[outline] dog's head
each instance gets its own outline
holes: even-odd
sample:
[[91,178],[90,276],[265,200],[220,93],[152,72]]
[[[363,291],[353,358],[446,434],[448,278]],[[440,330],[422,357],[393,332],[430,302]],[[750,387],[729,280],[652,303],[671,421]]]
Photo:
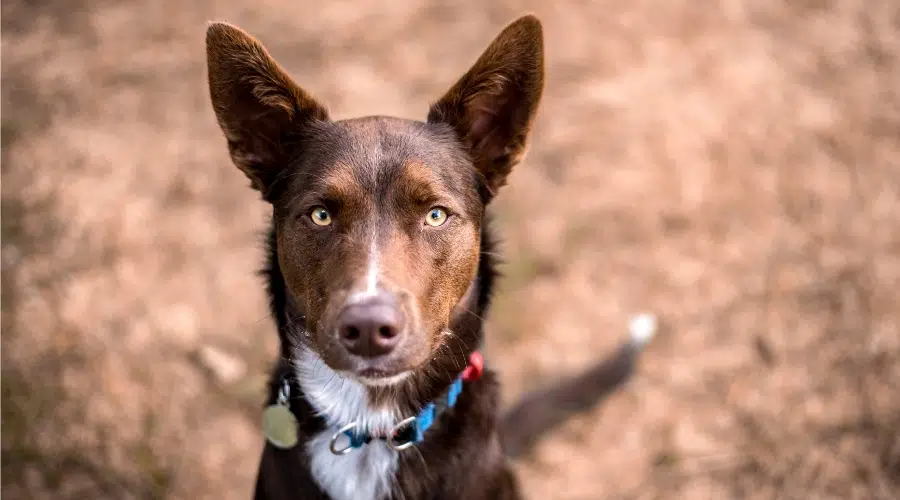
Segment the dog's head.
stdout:
[[305,319],[308,345],[332,368],[371,385],[384,385],[404,377],[433,358],[455,316],[466,306],[478,266],[481,229],[485,208],[512,169],[521,160],[543,87],[543,51],[541,25],[534,16],[526,16],[507,26],[459,81],[431,107],[426,122],[377,117],[332,121],[325,107],[297,85],[254,38],[238,28],[222,23],[210,24],[206,36],[211,101],[234,163],[273,207],[278,261],[288,292]]

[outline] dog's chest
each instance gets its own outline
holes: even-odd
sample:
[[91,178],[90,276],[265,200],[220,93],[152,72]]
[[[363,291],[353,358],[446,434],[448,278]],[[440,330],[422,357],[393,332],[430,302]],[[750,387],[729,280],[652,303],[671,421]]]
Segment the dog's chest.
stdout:
[[334,500],[370,499],[374,500],[383,499],[391,492],[398,461],[397,452],[388,447],[384,442],[374,441],[345,455],[335,455],[328,449],[334,430],[330,429],[322,432],[309,441],[306,446],[310,459],[311,474],[318,485]]

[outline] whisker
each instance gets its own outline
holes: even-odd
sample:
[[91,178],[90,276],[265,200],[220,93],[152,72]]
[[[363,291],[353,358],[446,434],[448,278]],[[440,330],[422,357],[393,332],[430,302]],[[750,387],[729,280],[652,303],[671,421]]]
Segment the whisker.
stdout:
[[470,314],[484,322],[487,322],[487,319],[479,315],[470,309],[464,306],[460,305],[461,309],[465,312]]
[[[459,362],[456,358],[455,354],[452,349],[451,346],[442,339],[441,347],[446,347],[449,352],[451,358],[456,366],[457,370],[461,370],[462,369],[459,364]],[[442,334],[448,337],[456,337],[451,331],[446,331]],[[459,341],[458,336],[457,339]]]
[[[454,338],[457,342],[457,343],[460,348],[460,354],[464,356],[469,349],[469,345],[464,341],[455,333],[448,329],[443,332],[446,336]],[[453,359],[457,364],[457,369],[461,369],[458,364],[458,362],[454,355]],[[453,354],[451,350],[451,355]]]

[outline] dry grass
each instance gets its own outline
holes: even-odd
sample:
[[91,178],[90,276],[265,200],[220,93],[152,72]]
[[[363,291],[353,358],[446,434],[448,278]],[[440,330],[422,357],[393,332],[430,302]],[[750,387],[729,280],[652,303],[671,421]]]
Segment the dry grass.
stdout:
[[[262,441],[256,425],[263,377],[276,346],[256,272],[266,211],[228,159],[207,101],[203,49],[204,21],[228,19],[259,35],[304,85],[327,101],[337,116],[380,113],[419,118],[504,23],[530,9],[546,24],[549,81],[531,155],[497,203],[508,271],[490,326],[489,361],[502,372],[509,399],[539,378],[578,370],[616,344],[628,315],[647,308],[662,315],[666,332],[644,357],[639,379],[600,408],[565,425],[518,465],[530,498],[835,498],[884,499],[900,497],[900,4],[890,0],[671,2],[582,1],[408,2],[149,2],[92,0],[77,12],[60,0],[7,1],[2,6],[2,313],[2,485],[5,498],[248,498]],[[211,346],[245,360],[244,376],[221,383],[198,363],[198,348]]]

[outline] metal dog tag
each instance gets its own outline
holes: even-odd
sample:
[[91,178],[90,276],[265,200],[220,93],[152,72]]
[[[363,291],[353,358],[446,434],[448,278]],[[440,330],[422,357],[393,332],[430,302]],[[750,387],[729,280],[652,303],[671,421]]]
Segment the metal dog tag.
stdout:
[[262,421],[262,426],[263,434],[270,443],[281,449],[289,449],[295,446],[298,441],[298,423],[296,418],[290,410],[288,403],[289,389],[289,384],[285,381],[284,385],[275,404],[267,406],[263,412]]

